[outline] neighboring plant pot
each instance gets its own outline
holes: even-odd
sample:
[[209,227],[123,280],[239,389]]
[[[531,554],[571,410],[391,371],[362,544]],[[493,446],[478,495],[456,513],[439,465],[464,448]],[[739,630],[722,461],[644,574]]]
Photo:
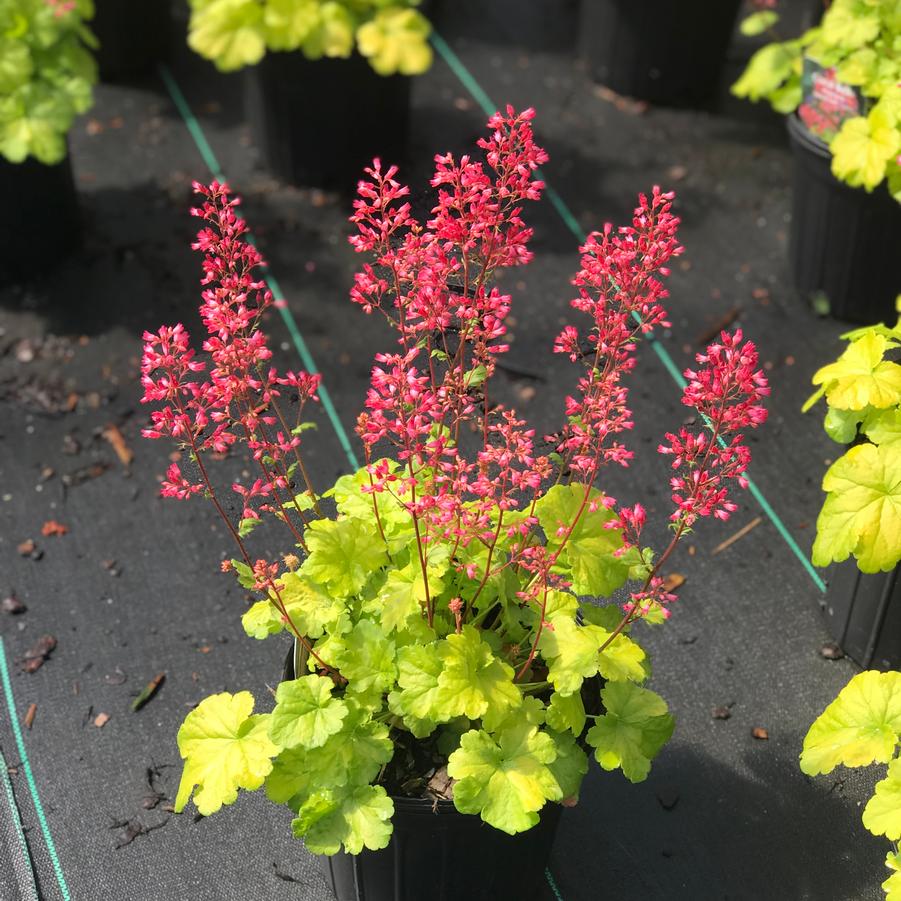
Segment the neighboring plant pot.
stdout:
[[43,164],[30,157],[22,163],[14,164],[0,156],[0,196],[3,206],[3,214],[0,218],[0,285],[27,275],[37,268],[46,270],[81,245],[81,222],[75,185],[69,155],[56,165]]
[[143,75],[168,56],[172,31],[171,6],[168,0],[95,0],[95,15],[90,27],[100,42],[96,55],[101,79],[105,81],[115,81]]
[[869,323],[895,320],[895,298],[901,291],[901,271],[897,264],[898,249],[901,244],[901,206],[881,184],[871,194],[860,188],[853,188],[835,178],[831,171],[831,153],[827,145],[808,130],[796,115],[788,116],[788,128],[794,158],[792,220],[789,252],[795,285],[806,300],[826,297],[831,317],[857,323]]
[[829,629],[846,655],[865,668],[888,670],[901,668],[901,581],[897,567],[889,573],[866,574],[860,572],[855,563],[851,561],[834,567],[829,582],[824,611]]
[[366,59],[356,54],[347,59],[308,60],[301,52],[286,53],[270,52],[247,73],[247,115],[265,167],[282,179],[296,185],[354,190],[365,166],[370,165],[374,157],[395,161],[405,156],[410,100],[410,78],[398,75],[383,77],[373,71]]
[[580,27],[580,49],[594,79],[620,94],[663,105],[696,105],[709,100],[716,94],[740,6],[741,0],[583,0]]
[[[393,797],[395,808],[392,839],[386,849],[376,852],[365,850],[359,855],[340,854],[320,858],[320,865],[338,901],[514,901],[525,901],[539,896],[562,810],[561,804],[549,803],[543,808],[539,824],[526,832],[511,836],[483,823],[479,817],[458,813],[452,801]],[[290,650],[283,671],[283,680],[294,679],[294,652]]]

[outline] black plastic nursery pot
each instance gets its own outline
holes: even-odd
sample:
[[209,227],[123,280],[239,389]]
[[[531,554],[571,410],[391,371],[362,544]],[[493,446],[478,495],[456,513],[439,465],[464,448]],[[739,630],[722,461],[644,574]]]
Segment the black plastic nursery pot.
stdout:
[[582,0],[580,28],[580,51],[594,79],[620,94],[662,105],[692,105],[705,103],[716,94],[739,9],[742,0]]
[[828,628],[846,655],[865,668],[886,670],[901,668],[901,581],[898,567],[887,573],[863,574],[852,561],[834,567],[829,582],[824,611]]
[[168,57],[172,32],[171,7],[169,0],[95,0],[95,15],[90,27],[101,44],[96,53],[101,79],[105,81],[123,80],[142,75],[153,69],[156,64]]
[[788,117],[788,129],[794,158],[792,216],[789,251],[794,283],[801,296],[810,301],[823,296],[828,302],[830,315],[837,319],[864,324],[895,320],[895,298],[901,291],[901,268],[898,264],[898,251],[901,246],[901,207],[881,184],[871,193],[847,185],[837,179],[831,172],[831,154],[827,145],[808,130],[796,115]]
[[69,156],[56,165],[45,165],[30,157],[17,165],[0,156],[0,195],[3,205],[3,214],[0,218],[0,285],[25,276],[38,269],[48,269],[81,245],[81,217]]
[[410,77],[401,76],[379,76],[362,56],[355,54],[349,58],[309,60],[299,52],[281,53],[268,53],[259,64],[248,69],[246,85],[247,116],[264,165],[276,176],[295,185],[331,188],[352,192],[367,165],[378,155],[386,164],[401,161],[406,146],[410,100]]
[[[320,858],[320,865],[337,901],[528,901],[539,896],[563,807],[555,803],[545,804],[538,825],[525,832],[512,837],[486,824],[477,816],[460,814],[451,800],[392,797],[395,808],[392,837],[388,846],[380,851],[365,850],[359,855],[340,854]],[[283,671],[283,680],[294,679],[294,649],[288,652]]]

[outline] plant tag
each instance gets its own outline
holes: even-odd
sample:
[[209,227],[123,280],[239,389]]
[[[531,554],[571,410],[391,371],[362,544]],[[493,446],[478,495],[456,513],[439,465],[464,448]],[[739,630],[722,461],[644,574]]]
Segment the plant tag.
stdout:
[[863,115],[863,98],[858,90],[838,80],[834,66],[826,68],[806,57],[803,62],[802,83],[802,101],[798,108],[798,113],[802,121],[811,132],[827,143],[831,142],[845,120]]

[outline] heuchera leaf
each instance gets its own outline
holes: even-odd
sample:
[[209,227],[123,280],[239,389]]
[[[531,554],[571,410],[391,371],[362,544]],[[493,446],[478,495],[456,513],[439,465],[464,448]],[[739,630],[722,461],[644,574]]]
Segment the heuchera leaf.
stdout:
[[901,853],[895,853],[889,852],[886,861],[886,866],[894,872],[881,886],[886,893],[886,897],[885,901],[901,901]]
[[796,48],[793,43],[773,43],[762,48],[753,55],[742,75],[732,86],[731,91],[735,96],[753,101],[766,97],[781,86],[792,74],[796,60],[800,57],[800,48]]
[[[361,55],[367,57],[374,70],[381,75],[390,75],[396,73],[409,76],[423,73],[431,66],[432,52],[427,40],[431,29],[429,22],[422,14],[415,10],[398,6],[392,6],[378,11],[370,21],[360,26],[357,32],[357,45]],[[474,387],[478,382],[470,380],[467,387]]]
[[276,692],[276,704],[269,718],[269,736],[281,748],[291,748],[301,745],[310,749],[319,747],[325,743],[331,735],[341,731],[343,722],[348,713],[346,702],[332,696],[334,685],[331,679],[316,675],[309,675],[290,681],[280,682]]
[[901,151],[901,136],[896,125],[876,108],[865,117],[857,117],[846,120],[830,144],[830,148],[833,154],[832,171],[835,176],[853,186],[861,186],[871,192],[886,176],[886,165]]
[[817,533],[811,558],[816,566],[825,566],[832,562],[842,562],[854,553],[862,572],[891,571],[901,558],[901,443],[891,443],[880,446],[865,444],[852,447],[827,470],[823,480],[823,489],[827,496],[817,521]]
[[779,14],[773,10],[761,10],[746,17],[740,24],[740,30],[743,35],[750,36],[755,36],[761,34],[776,24],[779,19]]
[[569,802],[569,807],[578,800],[580,787],[588,768],[588,757],[584,750],[578,745],[573,735],[569,731],[561,733],[557,732],[548,732],[555,744],[556,756],[553,761],[547,764],[557,782],[561,792],[562,798]]
[[212,60],[220,71],[227,72],[258,63],[265,53],[266,47],[263,25],[263,6],[256,0],[209,0],[193,3],[189,25],[188,44],[197,53],[207,59]]
[[673,734],[674,720],[668,713],[666,703],[656,693],[629,682],[609,683],[600,693],[606,713],[600,717],[586,735],[586,741],[594,748],[597,761],[606,770],[621,768],[627,779],[634,783],[643,781],[649,773],[651,761]]
[[459,748],[450,755],[447,773],[457,781],[454,787],[454,804],[461,813],[479,814],[485,822],[511,835],[529,829],[539,821],[538,812],[548,800],[560,800],[564,793],[549,766],[556,757],[556,746],[552,738],[526,720],[504,730],[495,738],[483,730],[471,730],[462,736]]
[[901,758],[895,758],[889,765],[887,777],[877,783],[874,794],[865,807],[862,819],[865,827],[875,835],[885,835],[890,841],[897,842],[901,836]]
[[862,427],[864,434],[873,442],[877,444],[885,444],[901,440],[901,409],[896,408],[887,410],[873,411],[867,415]]
[[349,712],[342,725],[341,731],[333,735],[320,747],[313,749],[299,747],[282,751],[274,761],[272,771],[266,780],[266,795],[275,803],[288,803],[295,811],[313,794],[324,788],[335,790],[368,784],[378,775],[380,768],[391,760],[394,750],[387,725],[371,720],[370,714],[354,704],[352,700],[348,702]]
[[547,725],[557,732],[563,732],[569,730],[576,736],[580,736],[585,727],[586,717],[583,701],[579,693],[565,696],[555,691],[550,698],[546,712]]
[[827,401],[830,406],[838,409],[859,411],[869,407],[881,409],[898,405],[901,401],[901,365],[883,359],[886,350],[895,345],[880,334],[868,333],[851,343],[836,361],[823,367],[814,374],[813,384],[825,386]]
[[440,642],[438,651],[443,665],[439,678],[441,708],[448,717],[465,716],[470,719],[481,718],[486,729],[492,730],[510,710],[522,705],[521,691],[513,682],[514,671],[509,665],[499,659],[473,626],[465,625],[460,634],[451,634]]
[[828,773],[840,764],[852,767],[864,766],[874,762],[885,763],[892,758],[901,733],[901,673],[868,671],[855,675],[812,725],[805,738],[799,764],[803,772],[811,776]]
[[548,679],[560,695],[567,696],[579,691],[584,679],[596,675],[600,662],[599,649],[609,633],[600,627],[590,624],[578,625],[575,619],[561,613],[550,620],[551,628],[544,628],[538,642],[543,659],[549,663]]
[[343,638],[343,648],[335,662],[343,676],[348,679],[348,691],[353,693],[382,692],[389,690],[394,684],[397,673],[395,659],[396,655],[394,642],[388,639],[376,624],[368,620],[361,620],[354,626],[352,631]]
[[343,794],[327,790],[312,795],[299,811],[298,816],[292,823],[293,835],[303,839],[308,850],[313,854],[334,855],[343,847],[347,854],[359,854],[363,849],[378,850],[386,847],[390,840],[392,829],[391,818],[394,811],[394,804],[381,786],[366,785],[357,787]]
[[[621,530],[608,528],[606,524],[615,518],[615,513],[602,507],[603,494],[591,487],[588,501],[575,527],[566,541],[555,569],[572,580],[572,591],[578,595],[608,596],[626,582],[629,576],[629,562],[614,554],[623,546]],[[586,489],[584,485],[573,483],[569,485],[555,485],[536,503],[535,511],[547,539],[547,547],[552,551],[562,545],[566,535],[560,531],[573,522],[583,505]]]
[[310,524],[305,533],[308,555],[301,568],[301,572],[330,592],[340,597],[349,597],[358,593],[369,580],[373,573],[381,569],[388,561],[384,545],[377,531],[368,528],[365,523],[350,518],[334,520],[317,520]]
[[418,738],[423,738],[432,733],[437,723],[451,720],[454,715],[446,704],[441,704],[442,694],[439,684],[439,677],[444,666],[438,652],[438,644],[434,642],[427,645],[412,645],[399,649],[397,658],[398,676],[397,680],[398,690],[391,692],[388,698],[389,709],[396,715],[403,717],[405,725]]
[[186,717],[178,733],[178,746],[185,763],[174,807],[177,813],[182,811],[193,793],[196,807],[202,815],[207,816],[236,801],[238,789],[255,790],[261,786],[272,769],[272,759],[280,750],[268,737],[268,715],[251,716],[255,701],[250,693],[245,691],[237,694],[221,693],[206,698]]
[[650,669],[646,654],[642,648],[628,636],[620,634],[608,645],[600,655],[599,662],[599,672],[608,682],[623,681],[644,682],[649,675]]

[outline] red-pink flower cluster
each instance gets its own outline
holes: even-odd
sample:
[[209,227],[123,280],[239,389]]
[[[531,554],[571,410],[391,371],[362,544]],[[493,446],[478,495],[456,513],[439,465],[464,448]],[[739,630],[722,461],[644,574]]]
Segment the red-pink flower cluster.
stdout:
[[633,455],[614,437],[633,426],[632,415],[627,405],[627,390],[621,379],[635,367],[636,339],[651,333],[656,325],[668,326],[667,315],[661,303],[668,293],[656,276],[668,276],[667,262],[684,250],[675,238],[680,220],[671,214],[673,193],[663,193],[655,185],[650,200],[642,193],[630,227],[613,228],[608,222],[603,231],[591,234],[582,248],[582,267],[573,280],[580,294],[570,305],[590,316],[593,322],[584,340],[575,326],[566,326],[555,341],[554,351],[567,354],[572,361],[582,360],[588,370],[578,383],[579,397],[567,397],[566,412],[568,421],[558,440],[557,451],[565,457],[569,467],[590,482],[602,463],[613,462],[626,466]]
[[[173,463],[161,488],[164,495],[182,499],[212,489],[202,457],[209,452],[224,454],[237,440],[246,442],[261,475],[248,487],[235,483],[232,490],[241,498],[244,519],[256,519],[261,511],[275,512],[288,521],[288,508],[302,520],[301,511],[291,492],[295,471],[301,463],[297,430],[305,402],[315,398],[320,376],[303,373],[279,373],[269,364],[272,354],[259,325],[263,314],[273,302],[270,291],[252,273],[263,262],[257,250],[246,240],[247,226],[235,211],[238,201],[231,197],[227,186],[214,182],[209,186],[193,185],[205,202],[190,213],[206,222],[192,247],[204,253],[200,315],[208,335],[202,346],[206,359],[197,360],[184,326],[161,327],[157,333],[145,332],[142,365],[143,402],[164,404],[151,413],[151,425],[141,433],[148,438],[173,437],[198,464],[198,476],[192,481]],[[296,422],[290,427],[275,400],[288,391],[296,402]]]
[[685,370],[684,376],[688,382],[683,393],[682,402],[699,413],[703,421],[692,429],[682,427],[678,434],[666,433],[668,444],[658,447],[659,453],[673,456],[672,468],[679,473],[671,479],[672,495],[676,508],[671,517],[677,527],[690,528],[699,517],[713,516],[725,521],[737,507],[729,500],[728,483],[734,480],[742,487],[747,487],[745,473],[751,456],[740,429],[759,427],[768,417],[762,402],[769,393],[768,381],[762,370],[758,369],[758,354],[752,341],[742,342],[743,334],[738,328],[734,333],[722,332],[719,343],[710,344],[706,353],[697,355],[698,370]]

